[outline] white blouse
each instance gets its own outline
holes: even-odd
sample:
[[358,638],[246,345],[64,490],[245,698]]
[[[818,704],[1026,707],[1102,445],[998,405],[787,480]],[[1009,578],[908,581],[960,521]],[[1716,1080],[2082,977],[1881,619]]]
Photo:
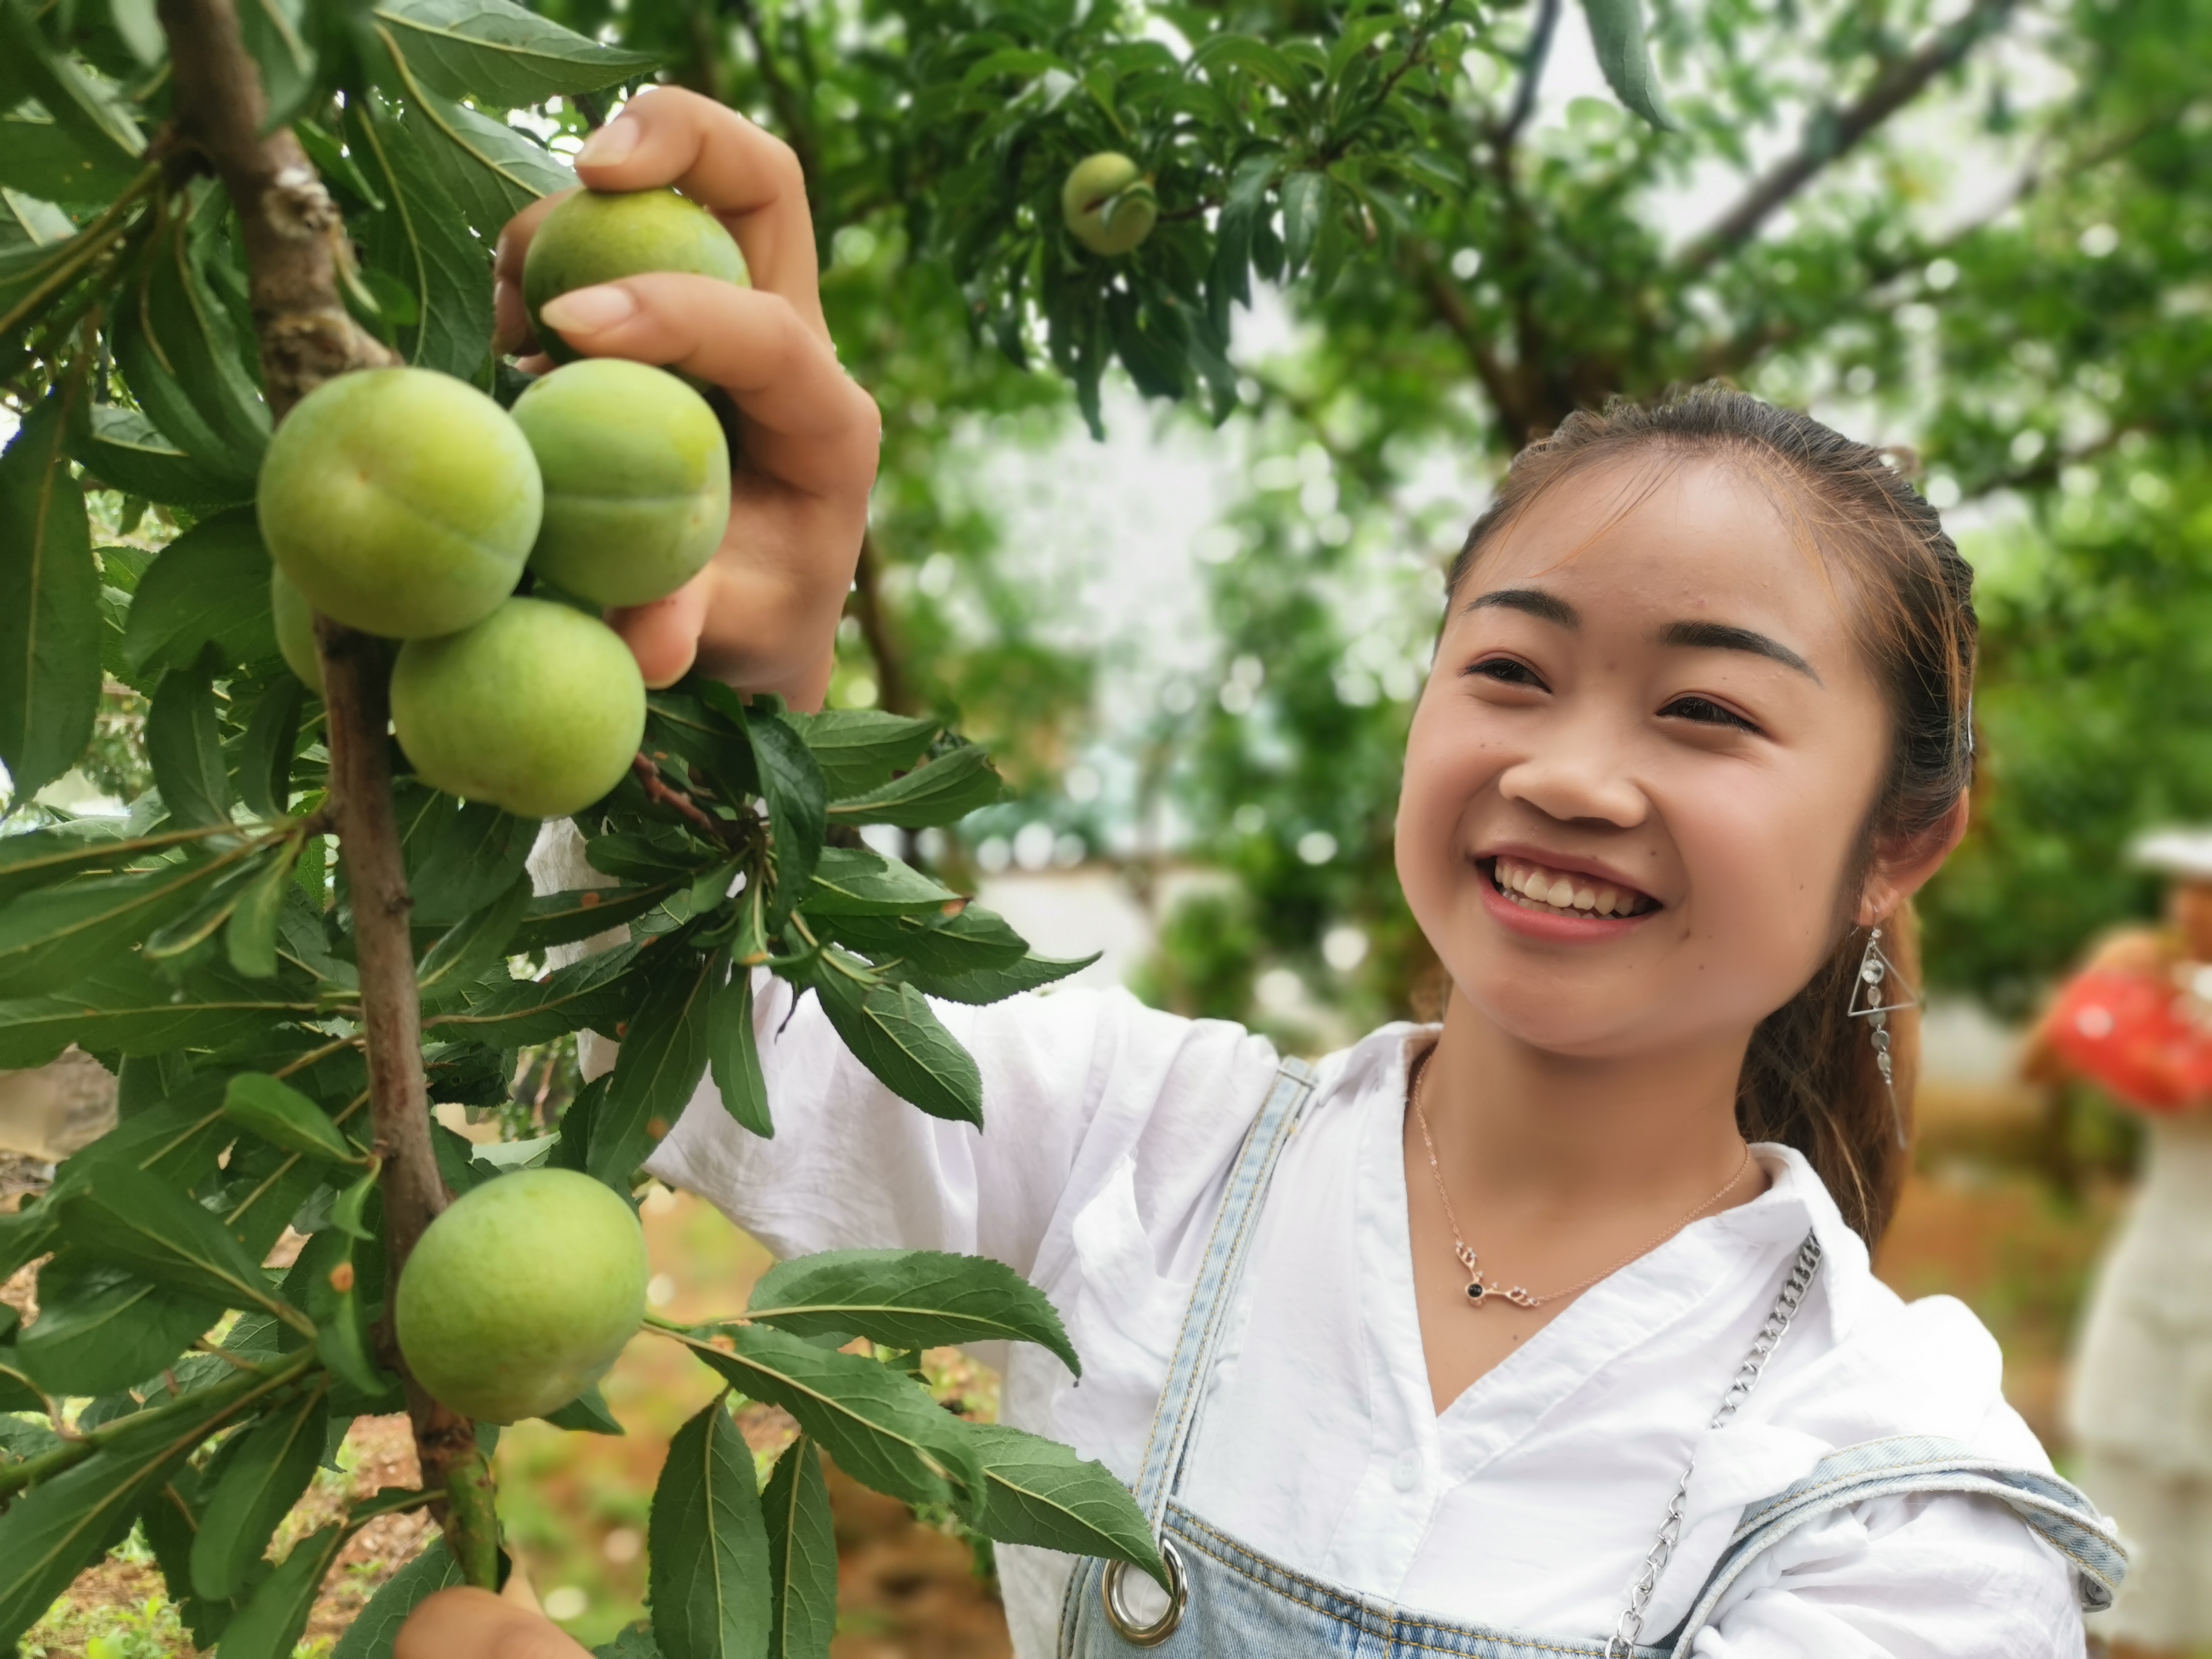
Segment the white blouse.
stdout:
[[[1697,1224],[1591,1289],[1438,1414],[1432,1407],[1413,1292],[1401,1143],[1408,1024],[1388,1026],[1322,1063],[1318,1098],[1275,1173],[1210,1386],[1183,1498],[1211,1522],[1286,1565],[1449,1620],[1594,1639],[1610,1633],[1687,1459],[1697,1457],[1684,1531],[1644,1626],[1665,1632],[1686,1613],[1746,1503],[1782,1490],[1834,1448],[1904,1431],[1948,1436],[2007,1462],[2048,1469],[2041,1447],[2002,1397],[1998,1347],[1965,1306],[1946,1297],[1905,1304],[1871,1275],[1867,1252],[1801,1155],[1778,1145],[1757,1148],[1771,1182],[1759,1199]],[[929,1248],[995,1256],[1035,1281],[1059,1308],[1085,1365],[1080,1382],[1037,1347],[982,1354],[1004,1370],[1003,1419],[1066,1441],[1133,1481],[1182,1312],[1231,1166],[1278,1064],[1269,1043],[1235,1025],[1152,1012],[1125,993],[1068,989],[980,1008],[937,1006],[981,1068],[986,1129],[931,1119],[891,1095],[848,1054],[816,1005],[761,975],[756,1013],[776,1136],[762,1141],[735,1125],[709,1082],[651,1160],[653,1174],[705,1196],[781,1256],[850,1246]],[[2053,1550],[1994,1501],[1943,1494],[1870,1500],[1790,1535],[1734,1586],[1694,1651],[1706,1659],[1877,1655],[2031,1659],[2084,1651],[2069,1570]],[[1705,1429],[1808,1228],[1826,1250],[1821,1275],[1751,1401],[1726,1429]],[[1048,1552],[1006,1547],[999,1559],[1017,1653],[1052,1655],[1069,1560]]]

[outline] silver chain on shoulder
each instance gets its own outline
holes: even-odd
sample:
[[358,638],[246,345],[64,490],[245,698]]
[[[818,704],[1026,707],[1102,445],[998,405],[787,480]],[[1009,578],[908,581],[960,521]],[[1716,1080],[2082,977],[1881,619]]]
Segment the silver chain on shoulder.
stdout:
[[[1729,1421],[1753,1390],[1815,1278],[1823,1251],[1816,1237],[1808,1233],[1766,1319],[1724,1393],[1709,1426],[1717,1430]],[[1679,1540],[1686,1511],[1686,1496],[1695,1467],[1694,1455],[1683,1471],[1654,1543],[1631,1589],[1628,1603],[1604,1650],[1607,1659],[1630,1659],[1641,1638],[1644,1622],[1658,1582]]]

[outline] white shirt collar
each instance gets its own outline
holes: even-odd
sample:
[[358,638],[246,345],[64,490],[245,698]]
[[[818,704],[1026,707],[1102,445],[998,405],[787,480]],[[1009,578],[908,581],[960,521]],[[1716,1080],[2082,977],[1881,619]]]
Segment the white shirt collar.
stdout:
[[[1759,1197],[1695,1224],[1749,1243],[1793,1243],[1812,1231],[1824,1252],[1820,1282],[1832,1340],[1842,1341],[1859,1318],[1872,1275],[1868,1245],[1847,1224],[1821,1179],[1802,1152],[1781,1143],[1759,1142],[1751,1148],[1769,1176],[1769,1186]],[[1439,1025],[1395,1021],[1324,1058],[1317,1066],[1317,1095],[1323,1101],[1340,1092],[1346,1100],[1356,1098],[1372,1085],[1403,1091],[1407,1038],[1440,1032]]]

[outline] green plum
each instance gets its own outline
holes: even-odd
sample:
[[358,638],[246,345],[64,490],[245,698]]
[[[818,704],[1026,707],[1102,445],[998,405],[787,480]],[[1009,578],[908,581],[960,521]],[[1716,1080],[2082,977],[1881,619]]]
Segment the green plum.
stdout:
[[395,1311],[398,1341],[413,1376],[441,1404],[477,1420],[501,1424],[550,1413],[574,1400],[605,1373],[643,1320],[649,1265],[641,1229],[629,1204],[604,1184],[576,1171],[539,1168],[491,1178],[453,1202],[425,1230],[400,1275]]
[[727,520],[730,499],[730,452],[721,426],[704,398],[668,372],[622,358],[580,360],[538,379],[514,404],[512,413],[535,452],[545,489],[544,513],[530,563],[536,573],[566,592],[602,606],[635,605],[659,599],[684,584],[711,559]]
[[558,362],[574,362],[580,355],[539,318],[543,305],[560,294],[640,274],[666,271],[697,274],[741,285],[750,281],[743,256],[721,222],[704,208],[669,189],[625,192],[576,191],[560,201],[538,226],[525,258],[521,290],[538,344]]
[[493,399],[463,380],[422,368],[395,368],[343,374],[310,393],[277,428],[261,467],[257,498],[260,526],[274,562],[310,605],[347,626],[387,637],[411,639],[454,633],[486,617],[514,591],[538,532],[543,491],[535,459],[520,428]]
[[566,605],[545,599],[514,597],[476,626],[448,637],[408,641],[398,651],[390,684],[394,734],[421,780],[436,788],[528,817],[568,817],[608,793],[628,771],[642,738],[646,711],[643,680],[628,646],[604,623]]
[[323,690],[322,673],[312,607],[280,568],[272,565],[270,577],[271,609],[280,654],[291,672],[311,690],[320,695]]
[[1152,182],[1129,157],[1111,151],[1091,155],[1072,169],[1062,189],[1062,210],[1066,228],[1078,241],[1096,254],[1110,257],[1129,253],[1146,240],[1155,226],[1158,209]]

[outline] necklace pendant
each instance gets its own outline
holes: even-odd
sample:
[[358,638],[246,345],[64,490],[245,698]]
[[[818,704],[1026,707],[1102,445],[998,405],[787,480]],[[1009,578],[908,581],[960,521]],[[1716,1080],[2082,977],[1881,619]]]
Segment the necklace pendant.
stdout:
[[1467,1285],[1465,1293],[1470,1306],[1480,1307],[1492,1293],[1478,1273]]

